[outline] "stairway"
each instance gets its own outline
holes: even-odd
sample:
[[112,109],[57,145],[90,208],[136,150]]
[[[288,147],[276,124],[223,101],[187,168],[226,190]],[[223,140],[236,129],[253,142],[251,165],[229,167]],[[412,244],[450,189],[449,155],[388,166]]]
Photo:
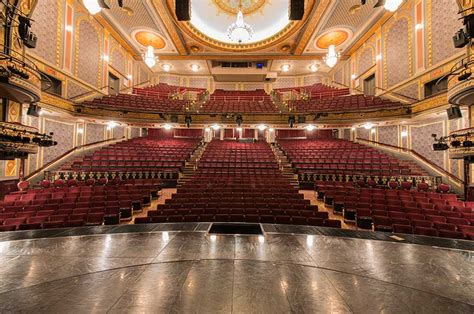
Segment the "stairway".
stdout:
[[271,145],[272,150],[276,158],[283,176],[287,178],[290,181],[291,185],[298,189],[299,189],[299,186],[298,175],[294,173],[294,169],[293,169],[291,164],[284,153],[279,147],[276,143],[275,145]]
[[193,176],[196,169],[197,169],[197,165],[199,160],[204,152],[208,144],[209,143],[205,142],[197,148],[193,153],[189,159],[185,162],[185,166],[179,177],[177,187],[181,186],[186,182]]

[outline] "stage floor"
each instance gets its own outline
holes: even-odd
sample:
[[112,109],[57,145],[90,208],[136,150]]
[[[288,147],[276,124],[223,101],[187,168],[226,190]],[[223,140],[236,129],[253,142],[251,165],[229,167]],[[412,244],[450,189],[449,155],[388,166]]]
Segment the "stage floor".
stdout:
[[22,233],[1,233],[0,239],[0,312],[88,313],[93,312],[172,313],[351,313],[474,313],[474,252],[470,243],[451,242],[465,249],[444,248],[376,238],[373,233],[348,237],[347,233],[331,236],[328,229],[322,232],[320,228],[308,227],[264,225],[265,234],[261,236],[241,235],[211,235],[207,233],[210,223],[87,228]]

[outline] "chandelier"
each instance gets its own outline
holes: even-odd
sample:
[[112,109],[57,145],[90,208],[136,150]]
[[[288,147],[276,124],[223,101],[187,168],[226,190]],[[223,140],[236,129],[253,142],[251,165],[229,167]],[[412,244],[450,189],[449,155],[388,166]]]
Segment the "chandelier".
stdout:
[[336,53],[335,47],[334,45],[330,45],[328,48],[328,52],[324,58],[323,59],[326,64],[331,68],[333,68],[337,63],[339,57],[339,53],[337,51]]
[[228,27],[227,31],[227,35],[230,40],[237,43],[248,42],[252,37],[254,32],[253,31],[252,27],[244,22],[244,17],[242,11],[239,11],[237,14],[236,22],[233,23]]
[[143,56],[143,57],[145,64],[150,68],[154,67],[158,59],[155,55],[154,52],[154,48],[150,45],[146,47],[148,48]]

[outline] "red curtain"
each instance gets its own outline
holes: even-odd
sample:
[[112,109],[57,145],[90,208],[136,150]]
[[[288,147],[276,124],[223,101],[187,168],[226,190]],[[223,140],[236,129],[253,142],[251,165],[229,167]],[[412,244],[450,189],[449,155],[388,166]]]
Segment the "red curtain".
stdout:
[[255,129],[244,129],[242,132],[242,138],[254,138],[255,135],[254,130]]
[[172,129],[168,130],[167,130],[163,128],[161,129],[148,129],[148,135],[149,137],[158,139],[161,138],[172,138],[174,137],[174,133]]
[[285,130],[276,130],[276,138],[282,139],[283,138],[303,138],[307,135],[305,135],[305,130],[301,129],[289,130],[283,129]]
[[225,129],[224,132],[224,138],[234,138],[234,134],[233,129]]
[[329,130],[324,129],[326,130],[320,130],[306,131],[306,138],[309,139],[329,139],[333,138],[333,135],[332,130],[328,129]]
[[189,128],[191,129],[175,129],[174,132],[174,136],[177,137],[197,138],[203,137],[203,130],[201,129],[193,129]]

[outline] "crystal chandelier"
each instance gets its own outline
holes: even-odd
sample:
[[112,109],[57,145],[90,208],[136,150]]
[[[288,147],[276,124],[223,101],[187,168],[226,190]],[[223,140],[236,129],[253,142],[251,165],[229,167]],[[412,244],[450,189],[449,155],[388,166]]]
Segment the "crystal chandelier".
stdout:
[[239,11],[237,14],[236,22],[233,23],[228,27],[227,34],[228,37],[231,41],[239,43],[246,42],[250,41],[254,33],[252,27],[244,22],[244,17],[242,11]]
[[155,56],[154,52],[154,48],[150,45],[151,46],[147,46],[147,49],[143,57],[145,64],[150,68],[154,67],[156,63],[158,58]]
[[335,47],[334,45],[330,45],[328,48],[328,52],[324,58],[323,59],[326,64],[331,68],[333,68],[337,63],[339,57],[339,53],[337,51],[336,53]]

